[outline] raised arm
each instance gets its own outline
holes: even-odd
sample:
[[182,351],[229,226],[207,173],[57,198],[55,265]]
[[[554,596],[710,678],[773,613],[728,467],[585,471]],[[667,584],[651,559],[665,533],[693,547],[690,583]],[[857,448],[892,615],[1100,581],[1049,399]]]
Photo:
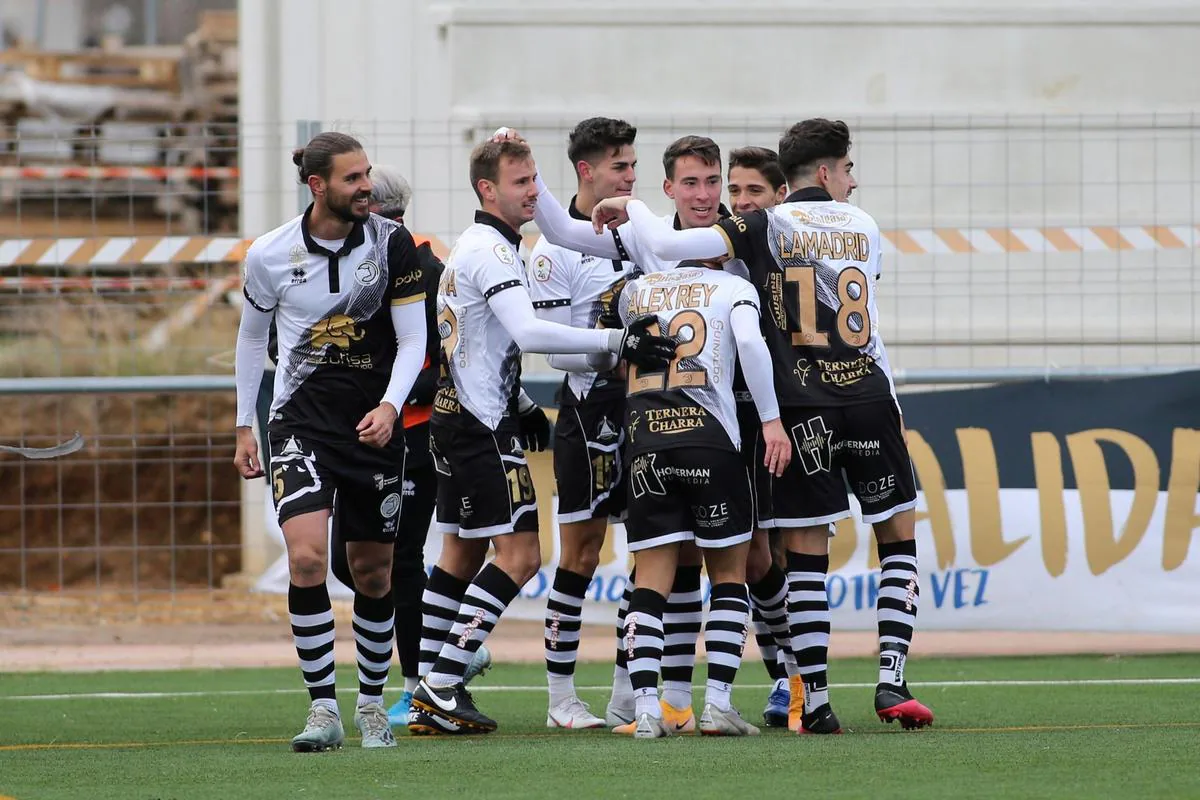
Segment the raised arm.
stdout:
[[554,196],[539,174],[535,180],[538,191],[538,197],[535,212],[535,221],[543,236],[553,244],[586,254],[607,259],[628,259],[613,232],[607,230],[597,233],[589,221],[573,219]]
[[631,199],[626,208],[630,222],[642,246],[649,249],[659,258],[665,261],[680,261],[690,259],[711,259],[733,254],[727,237],[716,227],[675,230],[664,220],[656,215],[641,201]]

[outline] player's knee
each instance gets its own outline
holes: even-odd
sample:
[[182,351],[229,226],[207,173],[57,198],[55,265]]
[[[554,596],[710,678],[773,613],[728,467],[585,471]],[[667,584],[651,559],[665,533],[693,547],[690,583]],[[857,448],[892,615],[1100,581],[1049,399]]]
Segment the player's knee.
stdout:
[[598,567],[600,558],[600,546],[603,540],[597,541],[586,539],[576,542],[569,550],[564,546],[563,552],[558,565],[567,571],[586,576],[591,576]]
[[324,581],[327,573],[326,561],[323,555],[314,549],[302,548],[293,548],[289,555],[289,570],[292,582],[299,586],[315,586]]
[[[767,573],[772,563],[772,555],[764,537],[755,537],[748,553],[745,568],[747,582],[753,584],[763,579]],[[763,540],[760,545],[759,539]]]
[[373,555],[358,554],[351,558],[350,565],[356,589],[360,592],[372,597],[382,597],[391,589],[391,559]]

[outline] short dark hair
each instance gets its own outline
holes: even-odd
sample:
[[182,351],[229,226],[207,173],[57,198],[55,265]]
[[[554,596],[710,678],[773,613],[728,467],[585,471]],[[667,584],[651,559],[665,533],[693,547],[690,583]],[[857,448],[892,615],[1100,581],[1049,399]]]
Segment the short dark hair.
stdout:
[[809,173],[817,162],[825,160],[839,160],[848,154],[851,144],[850,132],[846,123],[840,120],[833,121],[822,118],[813,118],[796,123],[784,134],[779,143],[780,165],[789,183],[795,183],[798,178]]
[[323,132],[313,137],[304,147],[293,150],[293,163],[297,166],[300,183],[305,184],[310,176],[316,175],[326,180],[330,177],[334,157],[340,154],[363,150],[361,143],[353,137],[340,132]]
[[585,161],[591,163],[603,157],[613,155],[622,147],[634,143],[638,129],[623,120],[604,117],[592,117],[579,122],[568,136],[567,155],[578,176],[578,162]]
[[498,181],[501,161],[506,158],[516,160],[524,160],[531,157],[531,149],[526,143],[513,140],[492,141],[488,140],[477,146],[472,152],[470,158],[470,178],[472,187],[479,200],[483,199],[477,185],[480,180]]
[[689,135],[680,138],[668,146],[663,155],[663,166],[667,180],[674,180],[675,164],[681,158],[689,156],[698,158],[707,165],[720,165],[721,156],[719,146],[710,138],[701,136]]
[[757,170],[776,191],[787,184],[786,178],[780,166],[778,153],[768,148],[750,146],[731,150],[728,164],[730,173],[734,167],[739,167]]

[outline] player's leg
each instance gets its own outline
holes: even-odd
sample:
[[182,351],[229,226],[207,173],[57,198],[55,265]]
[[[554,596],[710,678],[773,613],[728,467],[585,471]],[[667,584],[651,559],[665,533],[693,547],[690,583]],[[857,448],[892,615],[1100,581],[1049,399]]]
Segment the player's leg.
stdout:
[[664,614],[664,630],[665,646],[662,666],[663,688],[663,712],[666,719],[680,730],[694,730],[695,722],[692,700],[692,686],[698,640],[702,631],[703,601],[701,587],[702,555],[691,540],[680,543],[677,567]]
[[709,473],[703,482],[691,482],[687,487],[696,544],[701,548],[712,585],[708,617],[704,632],[708,670],[704,705],[699,724],[700,733],[707,735],[757,735],[759,730],[743,720],[731,703],[731,692],[740,664],[747,632],[749,601],[746,584],[746,567],[754,519],[748,475],[738,454],[730,451],[688,448],[673,451],[678,466],[708,465]]
[[540,566],[536,496],[528,466],[515,430],[503,423],[496,432],[473,432],[460,438],[456,446],[460,454],[451,469],[461,480],[460,508],[472,510],[459,524],[459,538],[490,541],[497,551],[494,559],[480,570],[468,587],[457,616],[435,663],[414,694],[413,704],[470,732],[489,732],[496,729],[496,722],[479,711],[465,687],[464,675],[472,658],[524,584],[536,574]]
[[636,569],[632,569],[629,575],[618,606],[616,629],[616,646],[612,688],[609,701],[606,707],[605,721],[609,728],[633,722],[635,714],[635,702],[628,670],[628,659],[624,641],[624,630],[636,580]]
[[604,727],[604,720],[593,714],[577,695],[574,678],[582,621],[582,608],[588,587],[598,565],[610,511],[610,498],[620,474],[619,453],[619,431],[609,420],[610,412],[619,425],[621,409],[610,402],[599,401],[562,407],[556,426],[553,457],[558,496],[560,556],[547,602],[545,625],[545,655],[549,693],[547,727],[572,729]]
[[269,430],[268,435],[272,456],[273,497],[287,552],[290,578],[288,605],[291,628],[301,670],[310,698],[310,708],[305,727],[292,741],[292,750],[299,752],[313,752],[342,747],[344,733],[336,700],[334,654],[334,616],[326,583],[328,527],[334,496],[334,482],[327,462],[332,459],[327,449],[285,431]]
[[427,581],[424,559],[424,548],[436,499],[436,474],[431,463],[406,470],[403,482],[404,501],[401,509],[399,528],[393,552],[391,578],[393,600],[395,608],[395,640],[404,686],[400,699],[388,709],[389,721],[393,726],[407,724],[412,692],[419,681],[420,646],[422,625],[422,600]]
[[355,592],[353,604],[353,629],[356,646],[359,686],[354,722],[362,737],[363,747],[396,747],[382,699],[392,663],[395,606],[392,594],[392,562],[403,502],[401,481],[404,464],[403,437],[397,437],[382,451],[362,445],[353,445],[340,452],[340,483],[335,514],[341,535],[344,540]]
[[795,664],[790,651],[791,640],[787,614],[787,581],[785,571],[775,564],[770,551],[768,531],[756,527],[750,543],[745,568],[751,606],[754,632],[764,665],[773,684],[763,714],[766,725],[773,727],[786,727],[790,694],[786,664]]
[[628,546],[634,557],[637,584],[633,587],[622,640],[634,696],[633,720],[612,727],[614,733],[644,738],[656,738],[695,730],[695,720],[691,717],[689,725],[667,720],[658,693],[658,680],[662,673],[665,645],[665,616],[668,596],[676,580],[679,546],[691,539],[688,508],[673,477],[658,474],[654,468],[655,458],[639,456],[633,459],[627,494],[628,510],[625,526]]
[[763,461],[761,425],[754,403],[742,401],[737,404],[737,416],[742,444],[741,453],[749,478],[754,512],[755,528],[746,565],[753,629],[764,665],[773,683],[763,713],[765,724],[774,727],[786,727],[790,695],[786,663],[791,663],[795,672],[794,659],[790,660],[790,636],[786,608],[787,589],[786,572],[781,566],[774,563],[770,549],[770,533],[775,533],[771,495],[771,478]]
[[[792,711],[789,715],[789,727],[802,733],[837,733],[842,730],[829,702],[827,667],[831,620],[826,585],[829,562],[830,524],[851,515],[840,466],[833,452],[830,431],[842,430],[840,411],[831,408],[783,409],[785,427],[792,434],[795,454],[784,475],[775,481],[773,492],[775,519],[785,539],[788,585],[788,616],[799,677],[792,679]],[[797,700],[797,694],[802,694],[802,706]]]
[[914,632],[919,601],[919,575],[915,536],[916,485],[896,405],[889,400],[874,404],[858,406],[847,410],[847,420],[853,441],[875,447],[848,448],[846,455],[848,480],[860,503],[864,521],[873,525],[881,571],[877,610],[880,662],[875,704],[877,715],[885,721],[899,720],[906,729],[932,724],[933,712],[911,696],[903,672]]

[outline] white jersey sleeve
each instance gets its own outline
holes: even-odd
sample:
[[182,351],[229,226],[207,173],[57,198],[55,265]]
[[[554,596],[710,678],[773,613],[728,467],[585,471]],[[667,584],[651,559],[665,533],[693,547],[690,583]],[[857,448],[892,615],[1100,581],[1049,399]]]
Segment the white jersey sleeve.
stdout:
[[264,312],[273,311],[278,304],[279,296],[273,277],[262,259],[262,246],[257,239],[247,251],[243,268],[243,293],[246,299],[254,308]]

